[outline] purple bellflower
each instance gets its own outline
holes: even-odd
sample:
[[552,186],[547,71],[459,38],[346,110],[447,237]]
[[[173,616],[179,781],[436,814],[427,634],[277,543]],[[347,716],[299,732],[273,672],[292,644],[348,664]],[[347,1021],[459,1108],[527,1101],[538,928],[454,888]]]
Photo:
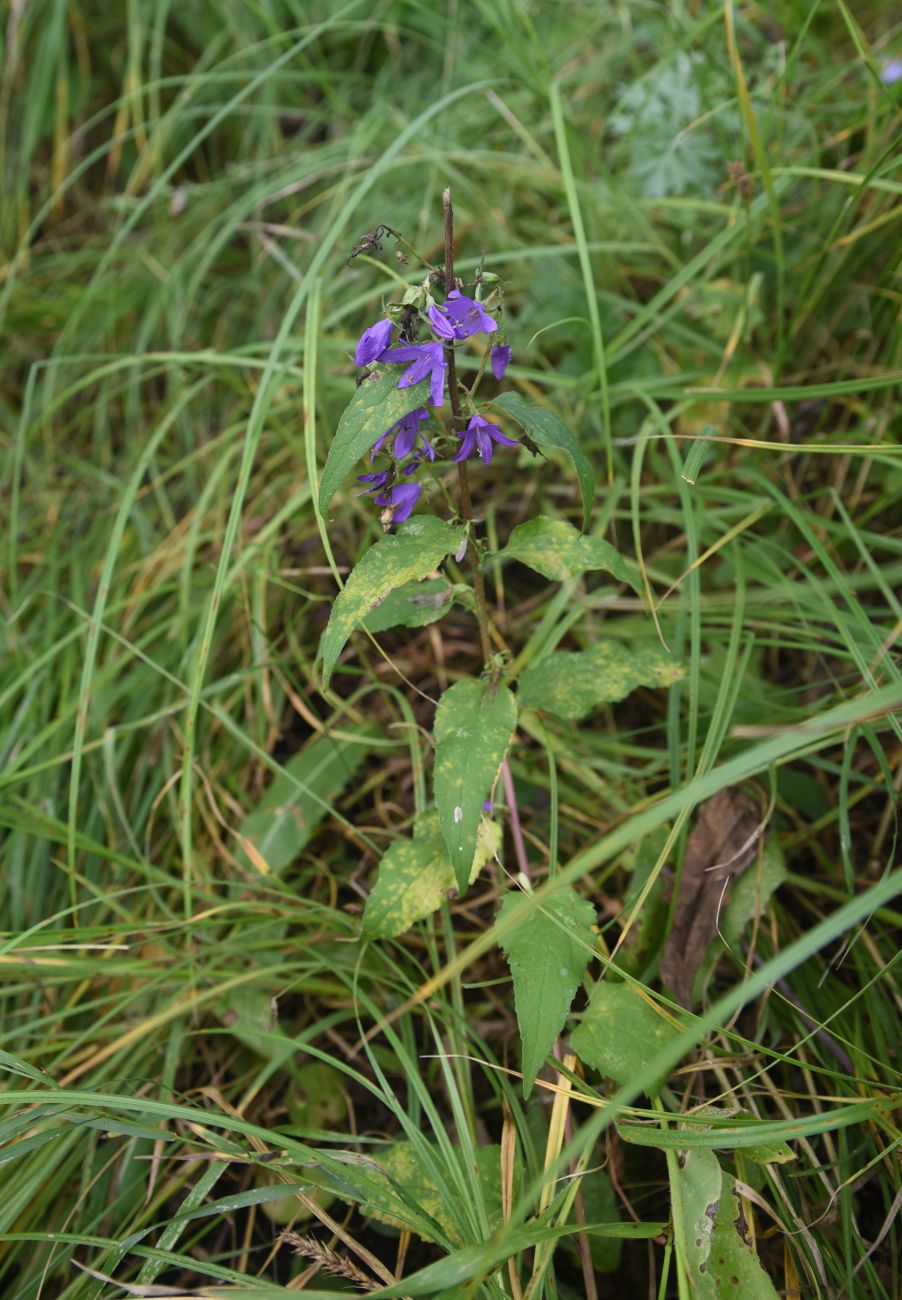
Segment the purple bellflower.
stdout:
[[422,491],[422,485],[418,483],[396,483],[386,492],[374,497],[376,504],[391,508],[393,512],[391,522],[398,525],[408,519],[414,509]]
[[475,448],[485,464],[491,463],[493,451],[493,444],[515,447],[521,444],[503,434],[498,425],[489,422],[476,413],[470,420],[464,433],[456,435],[462,439],[460,450],[454,458],[455,463],[461,462],[472,454]]
[[429,418],[429,411],[424,407],[418,407],[401,418],[376,440],[370,455],[371,461],[383,448],[388,439],[393,437],[393,455],[398,460],[404,460],[413,450],[418,437],[422,439],[422,454],[432,462],[435,458],[435,450],[425,435],[419,431],[418,426],[422,421]]
[[497,328],[497,322],[489,316],[482,304],[475,300],[461,295],[460,291],[455,289],[448,294],[445,304],[441,306],[434,304],[430,307],[428,314],[435,333],[447,341],[466,339],[478,333],[493,333]]
[[441,406],[443,402],[445,381],[447,366],[442,345],[438,343],[427,343],[391,348],[382,352],[378,359],[385,362],[412,362],[398,381],[398,389],[409,387],[421,381],[428,375],[430,379],[430,400],[434,406]]
[[379,359],[381,354],[390,346],[393,329],[393,325],[390,319],[383,319],[367,329],[359,339],[355,352],[355,364],[360,365],[366,365]]
[[[411,515],[422,492],[422,485],[418,483],[408,483],[393,481],[393,471],[387,470],[358,476],[358,481],[370,484],[357,495],[374,494],[375,504],[392,510],[390,522],[396,524],[402,523]],[[407,476],[413,475],[422,463],[421,455],[417,455],[411,458],[401,469],[401,473]]]
[[355,495],[361,495],[379,492],[385,487],[391,476],[389,470],[356,476],[358,481],[370,484]]
[[880,76],[881,81],[887,85],[895,85],[902,80],[902,58],[887,59],[883,64],[881,69]]
[[492,373],[495,379],[499,381],[503,378],[511,357],[511,347],[506,344],[492,347],[490,356]]

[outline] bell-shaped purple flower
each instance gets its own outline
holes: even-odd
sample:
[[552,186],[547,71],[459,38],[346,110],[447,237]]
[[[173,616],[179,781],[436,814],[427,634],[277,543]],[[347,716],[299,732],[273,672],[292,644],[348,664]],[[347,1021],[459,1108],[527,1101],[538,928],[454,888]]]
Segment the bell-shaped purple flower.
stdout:
[[493,333],[497,328],[497,322],[489,316],[482,304],[475,300],[461,295],[460,290],[452,290],[447,296],[446,302],[442,305],[433,304],[430,308],[428,314],[435,333],[447,341],[466,339],[478,333]]
[[422,491],[422,485],[418,483],[395,483],[390,490],[375,497],[376,504],[386,507],[391,507],[393,511],[391,522],[397,524],[404,522],[413,511]]
[[476,413],[470,420],[464,433],[457,435],[462,440],[460,450],[454,458],[455,463],[460,462],[469,457],[475,449],[484,463],[489,464],[492,458],[494,444],[514,447],[520,445],[517,441],[511,439],[502,433],[499,426],[488,421]]
[[367,329],[358,341],[355,353],[355,361],[357,365],[366,365],[379,359],[381,355],[390,345],[393,329],[393,322],[388,319],[383,319]]
[[370,484],[355,495],[359,495],[357,496],[381,491],[386,485],[391,477],[389,470],[356,476],[358,481]]
[[422,440],[422,455],[433,462],[435,458],[435,450],[424,434],[420,432],[418,427],[421,422],[429,418],[429,411],[424,407],[418,407],[404,416],[379,437],[373,447],[370,457],[371,462],[377,453],[381,451],[388,440],[394,436],[393,455],[398,460],[404,460],[413,450],[418,437]]
[[511,347],[505,344],[495,346],[491,350],[490,359],[492,372],[495,379],[499,381],[503,378],[511,357]]
[[428,375],[430,380],[430,400],[435,407],[443,404],[444,388],[447,365],[442,345],[438,343],[427,343],[391,348],[381,354],[379,360],[387,362],[412,362],[401,377],[397,385],[399,389],[408,387],[421,381]]

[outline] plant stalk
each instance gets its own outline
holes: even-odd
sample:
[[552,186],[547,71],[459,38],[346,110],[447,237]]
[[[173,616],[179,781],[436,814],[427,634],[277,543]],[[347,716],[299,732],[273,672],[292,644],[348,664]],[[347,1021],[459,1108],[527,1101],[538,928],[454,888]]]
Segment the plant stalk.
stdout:
[[[488,661],[491,656],[490,625],[484,581],[475,544],[469,547],[480,639],[484,662]],[[454,268],[454,242],[453,213],[450,188],[443,190],[445,277],[445,292],[447,296],[455,287]],[[445,342],[445,354],[448,372],[448,385],[454,432],[458,433],[463,429],[464,419],[460,405],[455,354],[453,342]],[[466,463],[462,461],[458,465],[460,492],[460,513],[465,523],[472,524],[472,503]]]

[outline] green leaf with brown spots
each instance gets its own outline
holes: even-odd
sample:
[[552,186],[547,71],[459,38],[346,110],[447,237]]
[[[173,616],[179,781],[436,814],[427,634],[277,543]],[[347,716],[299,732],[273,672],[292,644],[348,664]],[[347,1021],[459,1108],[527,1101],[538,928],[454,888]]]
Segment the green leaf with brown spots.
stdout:
[[[530,1095],[537,1075],[563,1026],[595,946],[592,928],[595,921],[595,908],[568,886],[559,890],[541,907],[528,912],[504,940],[502,945],[510,965],[514,987],[516,1015],[522,1044],[523,1093],[526,1098]],[[529,906],[529,900],[519,892],[506,894],[498,915],[499,921]]]
[[612,640],[603,640],[583,652],[555,652],[523,672],[519,681],[519,700],[521,707],[545,710],[567,719],[581,719],[599,705],[623,699],[638,686],[668,687],[684,675],[685,668],[661,647],[636,647]]
[[[431,810],[417,820],[413,838],[398,841],[390,847],[380,863],[376,882],[368,898],[363,919],[364,934],[369,938],[392,938],[405,932],[417,921],[433,913],[456,887],[455,873],[441,832],[437,813]],[[467,883],[472,883],[484,865],[501,847],[501,831],[498,825],[483,816],[478,827],[476,850]]]
[[[621,1085],[628,1083],[642,1070],[654,1062],[656,1054],[667,1047],[681,1030],[653,1007],[634,986],[628,983],[616,983],[607,975],[596,983],[588,1005],[571,1037],[572,1049],[584,1063]],[[655,1094],[666,1081],[666,1071],[651,1088]]]
[[673,1205],[674,1245],[688,1280],[689,1292],[695,1300],[777,1300],[777,1292],[754,1250],[732,1176],[722,1171],[714,1152],[704,1149],[687,1149],[670,1162],[671,1196]]
[[529,405],[518,393],[509,391],[492,400],[492,406],[498,407],[515,420],[539,448],[550,448],[564,452],[573,464],[581,491],[583,508],[583,529],[587,529],[596,487],[595,472],[591,461],[580,446],[575,437],[555,412],[546,407]]
[[434,778],[435,798],[441,829],[452,862],[460,893],[466,889],[474,853],[483,804],[489,793],[516,725],[517,705],[512,692],[500,684],[466,678],[452,686],[441,696],[435,718],[436,748]]
[[518,560],[549,579],[562,581],[590,570],[604,570],[618,581],[641,593],[641,586],[637,570],[626,561],[612,545],[601,538],[580,533],[574,526],[566,521],[539,516],[514,528],[506,545],[500,553],[500,557]]
[[402,417],[429,400],[429,379],[404,389],[398,389],[397,384],[404,367],[393,365],[378,368],[372,375],[363,379],[342,415],[328,452],[319,487],[319,506],[323,515],[345,477],[371,448],[377,439]]
[[327,688],[336,662],[351,633],[389,592],[407,582],[421,579],[431,573],[448,553],[456,552],[464,536],[463,529],[431,516],[421,516],[411,520],[394,533],[386,534],[367,550],[350,574],[346,584],[335,600],[321,646],[323,665],[323,690]]

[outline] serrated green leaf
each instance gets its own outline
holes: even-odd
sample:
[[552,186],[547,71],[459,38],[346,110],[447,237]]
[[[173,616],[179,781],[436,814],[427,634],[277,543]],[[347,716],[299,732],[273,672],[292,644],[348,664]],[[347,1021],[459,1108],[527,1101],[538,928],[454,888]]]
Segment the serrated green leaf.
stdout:
[[621,700],[638,686],[667,687],[684,676],[685,668],[660,647],[636,647],[612,640],[598,642],[585,652],[555,652],[525,670],[519,680],[519,699],[521,707],[547,710],[567,719],[581,719],[600,704]]
[[443,575],[435,578],[408,582],[390,592],[380,604],[365,617],[362,627],[374,634],[396,626],[415,628],[428,625],[442,618],[451,608],[454,603],[472,604],[472,594],[469,588],[462,584],[452,584]]
[[[515,1007],[522,1046],[523,1089],[525,1098],[530,1095],[537,1075],[563,1025],[594,949],[592,926],[595,920],[595,908],[569,887],[556,892],[541,910],[535,909],[505,939],[503,947],[509,962],[514,985]],[[528,902],[521,894],[509,893],[503,901],[498,920],[505,919]]]
[[777,1300],[777,1293],[752,1247],[732,1176],[721,1170],[716,1156],[710,1150],[692,1149],[670,1164],[671,1194],[674,1205],[674,1245],[683,1263],[693,1300]]
[[323,689],[327,688],[336,662],[352,631],[391,590],[409,581],[421,579],[433,571],[445,556],[457,550],[464,535],[462,528],[430,516],[422,516],[409,521],[396,533],[386,534],[367,550],[350,574],[346,584],[336,599],[321,644],[323,664]]
[[516,724],[517,704],[512,692],[502,685],[473,679],[467,679],[456,683],[443,694],[436,710],[435,725],[436,750],[434,776],[435,800],[442,832],[453,866],[459,890],[464,893],[475,850],[482,809],[502,761]]
[[[299,856],[309,841],[314,830],[330,811],[329,807],[350,783],[369,751],[366,741],[367,729],[360,729],[360,742],[326,736],[318,738],[284,764],[285,774],[276,777],[255,809],[242,822],[239,833],[239,845],[248,844],[272,873],[279,873]],[[246,865],[252,865],[243,846],[236,856]],[[345,730],[350,735],[355,729],[349,725]]]
[[611,544],[600,538],[581,534],[570,522],[539,516],[514,528],[506,545],[500,553],[501,557],[518,560],[549,579],[561,581],[577,576],[588,570],[603,570],[611,574],[614,578],[641,593],[641,586],[636,572]]
[[319,507],[323,514],[345,477],[372,447],[376,440],[404,415],[429,401],[429,379],[404,389],[398,389],[397,384],[404,367],[395,365],[377,368],[372,377],[363,379],[342,415],[328,452],[319,487]]
[[[571,1037],[571,1047],[584,1063],[621,1085],[626,1084],[653,1061],[656,1055],[681,1032],[652,1007],[631,984],[615,983],[607,977],[597,981],[588,1005]],[[657,1092],[668,1076],[664,1073],[653,1090]]]
[[[428,812],[418,819],[413,839],[399,841],[392,845],[380,862],[377,879],[367,901],[363,920],[364,934],[370,938],[392,938],[405,932],[417,921],[429,915],[439,907],[456,884],[455,874],[440,827],[438,813]],[[497,824],[482,817],[478,829],[476,847],[468,882],[472,883],[484,865],[501,847],[501,830]]]
[[596,487],[595,472],[591,462],[569,429],[553,411],[545,407],[529,405],[517,392],[505,392],[493,400],[492,405],[499,407],[517,422],[540,448],[548,447],[563,451],[570,459],[575,469],[582,496],[583,512],[583,530],[587,529]]

